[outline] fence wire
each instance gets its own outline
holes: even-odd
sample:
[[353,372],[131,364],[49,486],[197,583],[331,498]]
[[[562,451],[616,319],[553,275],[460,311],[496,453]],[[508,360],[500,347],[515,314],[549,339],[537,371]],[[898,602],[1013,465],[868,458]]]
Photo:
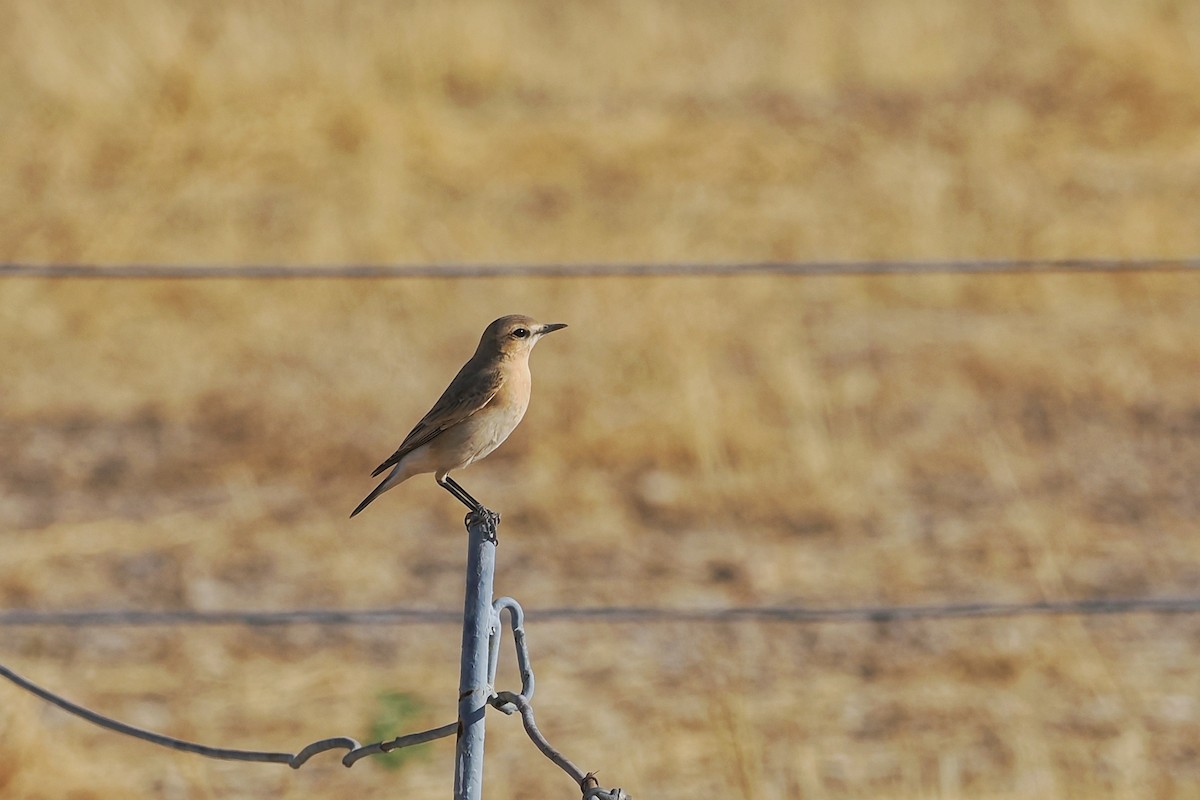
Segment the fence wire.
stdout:
[[[748,606],[706,609],[627,606],[607,607],[554,607],[524,612],[529,620],[542,623],[559,621],[609,623],[849,623],[1039,616],[1104,616],[1138,614],[1175,615],[1200,613],[1200,597],[1144,597],[1008,603],[966,603],[819,608],[799,606]],[[273,610],[135,610],[113,609],[81,610],[0,610],[0,627],[199,626],[242,626],[261,627],[299,625],[337,626],[342,625],[462,624],[462,611],[396,607],[371,609],[340,609],[320,608]]]
[[1200,256],[1161,258],[974,259],[843,260],[703,262],[685,261],[654,263],[518,263],[514,262],[470,263],[302,265],[130,264],[49,264],[0,263],[0,277],[140,279],[266,279],[411,278],[440,279],[479,278],[563,278],[774,275],[819,276],[958,274],[1025,274],[1169,272],[1200,271]]
[[[247,762],[285,764],[297,770],[318,754],[337,749],[347,749],[340,762],[348,768],[361,759],[451,736],[457,737],[455,798],[478,800],[482,794],[482,769],[485,711],[490,707],[508,715],[518,712],[526,733],[539,751],[568,775],[579,788],[582,800],[632,800],[622,788],[603,789],[594,772],[585,772],[550,743],[537,726],[532,703],[536,682],[526,641],[524,611],[515,599],[505,596],[490,602],[495,561],[485,558],[477,562],[478,588],[483,593],[481,606],[468,606],[464,617],[463,666],[457,722],[365,745],[350,736],[334,736],[314,741],[295,752],[251,750],[207,745],[144,729],[92,710],[42,686],[0,663],[0,677],[71,714],[100,727],[156,745],[209,758]],[[512,635],[517,666],[521,677],[520,692],[495,689],[506,613]],[[482,553],[494,554],[498,514],[485,510],[471,515],[467,522],[472,544]],[[467,631],[477,630],[482,636],[469,642]],[[468,598],[472,597],[470,578],[472,564],[468,562]],[[474,740],[474,748],[464,747],[467,740]]]

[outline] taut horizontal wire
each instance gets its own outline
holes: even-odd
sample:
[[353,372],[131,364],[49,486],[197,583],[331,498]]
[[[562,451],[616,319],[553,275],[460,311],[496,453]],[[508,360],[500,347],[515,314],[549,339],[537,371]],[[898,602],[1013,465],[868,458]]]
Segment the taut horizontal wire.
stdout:
[[1200,271],[1200,255],[1187,257],[1142,258],[850,260],[632,263],[474,263],[299,265],[128,264],[0,263],[0,277],[163,279],[294,279],[375,278],[484,278],[529,277],[560,278],[609,277],[779,275],[807,276],[929,274],[1033,274]]
[[[756,622],[836,623],[1063,615],[1094,616],[1129,614],[1200,614],[1200,597],[1166,597],[1162,598],[1126,598],[1010,603],[971,603],[823,608],[795,606],[751,606],[709,609],[646,607],[563,607],[526,611],[527,620],[540,622],[563,621],[617,623],[629,622],[650,623],[696,622],[719,623]],[[182,610],[82,610],[50,611],[11,609],[0,612],[0,627],[54,626],[58,627],[214,625],[278,626],[291,625],[373,625],[461,623],[461,612],[426,609],[392,608],[349,610],[315,608],[272,611],[232,610],[214,611]]]

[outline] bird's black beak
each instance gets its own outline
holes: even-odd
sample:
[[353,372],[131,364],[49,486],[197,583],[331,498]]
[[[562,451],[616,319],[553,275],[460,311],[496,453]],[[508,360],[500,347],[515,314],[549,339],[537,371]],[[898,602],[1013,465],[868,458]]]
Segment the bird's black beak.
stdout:
[[551,323],[542,325],[539,333],[542,335],[568,327],[566,323]]

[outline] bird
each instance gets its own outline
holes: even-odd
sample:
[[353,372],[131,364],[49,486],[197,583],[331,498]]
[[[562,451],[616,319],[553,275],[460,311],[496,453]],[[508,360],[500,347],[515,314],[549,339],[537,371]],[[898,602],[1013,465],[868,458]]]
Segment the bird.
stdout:
[[371,472],[374,478],[390,468],[391,472],[349,515],[355,517],[384,492],[414,476],[432,472],[437,482],[474,513],[482,513],[486,509],[449,476],[450,471],[464,468],[488,455],[506,440],[523,418],[529,403],[531,388],[529,356],[536,343],[546,334],[568,327],[563,323],[540,323],[525,315],[509,315],[498,318],[487,326],[472,357],[463,366],[431,409],[408,434],[395,452]]

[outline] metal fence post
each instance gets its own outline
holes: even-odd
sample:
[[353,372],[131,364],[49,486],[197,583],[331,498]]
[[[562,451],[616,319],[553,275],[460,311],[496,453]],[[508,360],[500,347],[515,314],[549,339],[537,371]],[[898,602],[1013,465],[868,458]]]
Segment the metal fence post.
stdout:
[[492,601],[494,577],[496,538],[499,516],[487,509],[467,515],[468,548],[459,694],[459,728],[456,753],[455,800],[481,800],[484,753],[485,717],[490,691],[488,684],[489,656],[488,647],[494,616]]

